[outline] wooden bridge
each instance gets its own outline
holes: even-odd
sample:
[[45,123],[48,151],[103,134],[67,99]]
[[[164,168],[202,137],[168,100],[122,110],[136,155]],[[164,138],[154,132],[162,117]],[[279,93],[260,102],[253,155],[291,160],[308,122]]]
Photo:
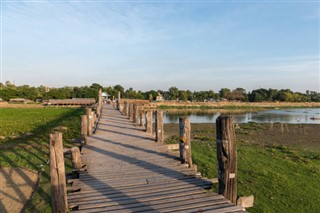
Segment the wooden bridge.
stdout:
[[208,212],[245,212],[244,208],[240,206],[236,206],[221,195],[213,192],[208,192],[212,185],[211,182],[200,177],[195,171],[181,164],[177,155],[168,151],[165,145],[154,142],[154,137],[150,134],[146,133],[142,127],[136,126],[125,116],[115,109],[110,105],[105,105],[102,111],[96,134],[87,137],[87,144],[82,149],[82,162],[86,164],[86,171],[81,171],[78,179],[74,180],[73,187],[82,189],[80,191],[69,193],[67,197],[69,207],[76,207],[73,211],[82,212]]

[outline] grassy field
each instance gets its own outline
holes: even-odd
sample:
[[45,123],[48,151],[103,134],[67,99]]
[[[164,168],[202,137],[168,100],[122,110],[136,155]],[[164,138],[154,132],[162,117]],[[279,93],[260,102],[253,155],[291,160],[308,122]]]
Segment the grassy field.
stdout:
[[[238,172],[238,195],[241,196],[255,195],[255,207],[247,209],[250,212],[319,212],[320,206],[320,187],[319,183],[320,177],[320,149],[309,148],[303,147],[296,144],[288,145],[289,140],[282,144],[278,144],[273,142],[266,142],[270,136],[264,132],[268,125],[258,125],[253,123],[240,125],[240,129],[237,130]],[[205,177],[212,178],[217,177],[217,168],[215,142],[215,127],[211,124],[192,124],[192,153],[194,163],[198,165],[198,169]],[[165,125],[166,139],[166,143],[176,143],[178,140],[178,125],[174,124]],[[307,141],[311,136],[311,129],[319,130],[319,126],[313,126],[309,128],[310,135],[303,135]],[[317,143],[318,148],[320,145],[318,136]],[[264,137],[265,141],[259,141]],[[217,190],[217,184],[213,187]],[[277,135],[276,131],[271,134]]]
[[[237,129],[239,178],[238,183],[238,196],[254,194],[255,198],[255,206],[247,211],[252,212],[319,212],[320,188],[319,182],[320,178],[320,147],[319,140],[320,136],[319,125],[289,125],[287,130],[281,134],[280,129],[275,123],[271,132],[268,125],[250,123],[252,124],[243,124]],[[80,137],[80,115],[84,114],[84,110],[79,108],[60,108],[16,109],[2,108],[0,112],[0,167],[19,167],[31,169],[40,172],[40,184],[28,205],[26,212],[51,212],[50,201],[48,135],[57,128],[63,131],[64,147],[71,147],[71,139]],[[215,127],[211,124],[192,124],[192,142],[193,160],[203,175],[209,178],[217,177],[215,142]],[[178,124],[170,124],[165,126],[167,143],[176,143],[178,139]],[[67,160],[66,168],[69,172],[72,164]]]
[[[48,144],[49,134],[57,130],[63,132],[64,146],[69,147],[72,145],[70,140],[80,137],[80,115],[84,113],[84,109],[78,108],[15,108],[2,108],[0,111],[0,137],[0,167],[18,167],[31,169],[40,172],[40,183],[27,207],[26,212],[51,212],[51,207],[49,174],[49,155]],[[71,171],[71,163],[68,159],[66,166],[67,171]]]

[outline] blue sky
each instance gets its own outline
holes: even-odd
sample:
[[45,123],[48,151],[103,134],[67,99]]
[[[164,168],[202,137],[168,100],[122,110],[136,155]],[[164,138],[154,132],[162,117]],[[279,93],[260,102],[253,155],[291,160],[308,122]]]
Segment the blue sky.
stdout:
[[203,1],[175,1],[124,1],[120,2],[100,1],[2,1],[2,81],[10,80],[17,84],[44,85],[55,87],[70,85],[90,85],[95,82],[105,86],[118,84],[140,90],[161,89],[165,90],[172,86],[176,86],[180,89],[201,90],[212,89],[216,91],[223,87],[231,88],[242,87],[248,90],[259,88],[287,88],[297,91],[313,90],[320,91],[319,57],[319,21],[320,3],[316,1]]

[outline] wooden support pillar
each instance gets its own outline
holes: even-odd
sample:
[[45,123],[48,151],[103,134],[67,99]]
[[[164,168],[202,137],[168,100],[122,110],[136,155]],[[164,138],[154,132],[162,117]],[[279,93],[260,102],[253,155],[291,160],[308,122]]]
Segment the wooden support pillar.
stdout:
[[88,122],[88,136],[91,136],[93,132],[92,131],[92,120],[93,122],[92,112],[91,108],[86,108],[86,113],[88,120],[87,118]]
[[129,119],[133,119],[133,105],[131,102],[129,105]]
[[50,134],[50,177],[51,189],[52,211],[55,213],[59,212],[60,213],[66,213],[68,210],[67,196],[66,183],[65,168],[64,161],[63,146],[62,137],[62,133],[55,132],[54,134]]
[[192,162],[191,143],[191,128],[190,121],[189,117],[181,117],[183,118],[179,118],[179,128],[180,132],[179,137],[179,143],[180,159],[182,164],[186,164],[185,163],[189,164],[189,168],[193,167],[192,166]]
[[73,147],[71,148],[72,162],[72,168],[77,170],[82,168],[82,165],[80,153],[80,149],[77,147]]
[[88,134],[88,116],[86,115],[81,115],[81,137],[85,144],[86,144],[86,137]]
[[145,112],[146,111],[142,110],[140,112],[140,125],[141,127],[145,127]]
[[132,115],[133,119],[133,123],[136,124],[138,123],[138,104],[133,104],[133,117]]
[[98,118],[99,118],[101,114],[102,100],[102,91],[103,90],[99,89],[98,96],[97,106],[96,113]]
[[216,121],[216,140],[217,150],[218,170],[219,190],[219,194],[221,194],[233,203],[236,204],[237,194],[237,158],[236,145],[235,132],[232,118],[225,116],[219,116]]
[[92,127],[94,129],[91,131],[94,131],[97,121],[97,117],[95,112],[92,112],[93,116],[93,123]]
[[129,116],[129,105],[128,101],[126,105],[125,112],[126,116]]
[[164,134],[163,117],[163,111],[161,110],[157,110],[156,113],[156,142],[161,143],[165,142],[164,141]]
[[146,115],[146,132],[148,133],[152,133],[152,112],[151,110],[147,110]]
[[127,110],[128,114],[127,115],[129,120],[131,115],[130,116],[131,113],[130,107],[131,109],[131,103],[128,103],[128,109]]
[[121,108],[121,93],[122,92],[118,91],[118,95],[117,104],[117,109],[120,110]]
[[91,130],[91,136],[93,133],[95,122],[95,115],[94,117],[95,114],[92,110],[91,113],[91,119],[92,117],[90,126]]
[[124,101],[124,104],[122,112],[124,115],[127,115],[127,101]]

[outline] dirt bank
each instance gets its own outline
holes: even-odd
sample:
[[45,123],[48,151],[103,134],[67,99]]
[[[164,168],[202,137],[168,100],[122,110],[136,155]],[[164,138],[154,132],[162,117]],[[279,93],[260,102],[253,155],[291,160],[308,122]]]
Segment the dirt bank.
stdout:
[[5,212],[16,213],[21,212],[26,203],[32,194],[38,180],[38,173],[33,171],[19,168],[0,168],[0,184],[1,188],[0,197],[0,212]]
[[[241,141],[251,143],[265,145],[274,145],[272,144],[282,145],[293,146],[306,149],[320,151],[320,125],[314,124],[290,124],[282,125],[278,123],[273,125],[267,124],[250,123],[244,124],[237,125],[236,131],[236,135],[237,141]],[[209,124],[191,124],[192,132],[192,139],[197,140],[214,140],[216,136],[215,133],[215,124]],[[173,140],[178,139],[179,130],[178,124],[165,124],[165,135],[166,139]]]

